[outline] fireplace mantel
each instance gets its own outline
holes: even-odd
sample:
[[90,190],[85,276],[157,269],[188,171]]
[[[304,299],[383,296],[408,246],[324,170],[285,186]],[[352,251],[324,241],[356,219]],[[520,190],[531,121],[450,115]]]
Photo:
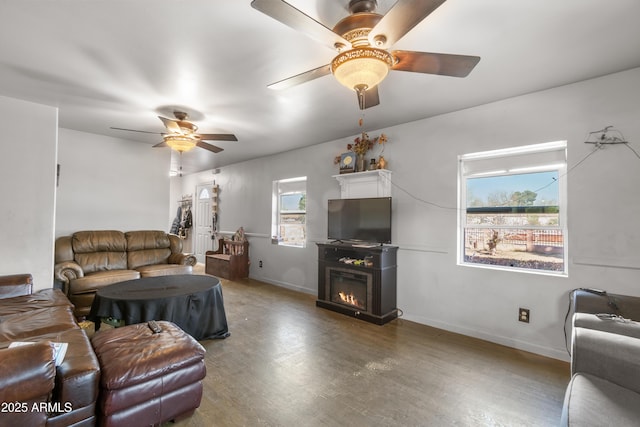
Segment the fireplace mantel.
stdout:
[[385,197],[391,197],[391,171],[384,169],[377,169],[375,170],[336,175],[332,176],[337,179],[341,187],[341,199],[358,198]]

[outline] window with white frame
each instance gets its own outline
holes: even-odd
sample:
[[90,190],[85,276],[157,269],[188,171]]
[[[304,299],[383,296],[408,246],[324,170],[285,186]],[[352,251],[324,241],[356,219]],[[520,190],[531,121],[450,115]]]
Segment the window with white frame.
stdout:
[[306,247],[306,177],[297,177],[295,178],[284,179],[273,182],[272,225],[272,242],[281,245],[301,247]]
[[567,211],[566,174],[566,140],[519,147],[459,155],[459,241],[458,264],[540,273],[567,275],[567,234],[566,215]]

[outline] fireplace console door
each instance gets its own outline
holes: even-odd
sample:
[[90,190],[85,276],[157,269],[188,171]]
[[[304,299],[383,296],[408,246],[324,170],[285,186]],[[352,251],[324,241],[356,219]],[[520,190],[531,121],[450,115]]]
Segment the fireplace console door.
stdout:
[[397,247],[389,246],[360,247],[342,243],[319,243],[318,248],[318,298],[315,305],[374,323],[382,325],[397,317],[396,299]]

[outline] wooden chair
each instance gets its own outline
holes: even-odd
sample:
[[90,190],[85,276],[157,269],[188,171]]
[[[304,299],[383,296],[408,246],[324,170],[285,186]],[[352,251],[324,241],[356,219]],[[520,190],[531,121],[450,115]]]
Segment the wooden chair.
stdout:
[[236,241],[225,239],[219,239],[218,251],[206,251],[205,273],[230,280],[245,278],[249,276],[249,260],[248,241]]

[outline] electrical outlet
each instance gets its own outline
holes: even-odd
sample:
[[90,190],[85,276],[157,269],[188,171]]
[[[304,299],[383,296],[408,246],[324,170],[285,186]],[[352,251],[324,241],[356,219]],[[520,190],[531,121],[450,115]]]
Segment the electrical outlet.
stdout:
[[530,310],[525,308],[519,308],[519,311],[518,320],[522,322],[529,323],[530,319]]
[[263,263],[262,260],[259,260],[259,268],[262,268],[263,267]]

